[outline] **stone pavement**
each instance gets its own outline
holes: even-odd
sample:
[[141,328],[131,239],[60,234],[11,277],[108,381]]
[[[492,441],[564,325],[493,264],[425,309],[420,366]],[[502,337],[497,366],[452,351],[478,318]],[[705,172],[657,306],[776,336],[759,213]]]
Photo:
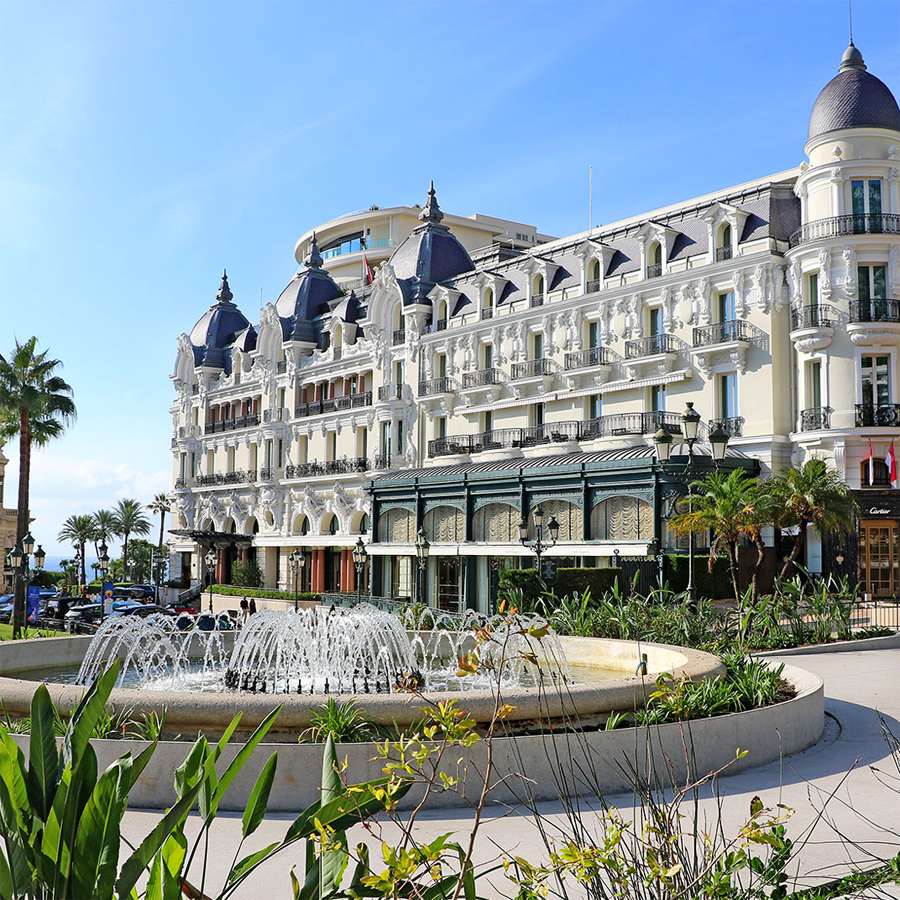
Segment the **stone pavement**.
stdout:
[[[792,875],[792,889],[841,877],[852,863],[866,868],[900,851],[900,776],[881,734],[880,713],[894,734],[900,738],[900,649],[896,648],[781,656],[777,659],[816,673],[824,679],[828,720],[824,738],[811,749],[776,763],[728,777],[721,777],[700,802],[701,814],[713,821],[720,808],[725,835],[733,835],[746,818],[752,797],[759,795],[767,807],[781,802],[797,810],[788,825],[788,834],[801,846]],[[547,854],[531,815],[494,806],[487,809],[476,842],[476,858],[486,864],[504,850],[537,862]],[[301,845],[276,858],[247,881],[236,897],[278,900],[291,897],[289,871],[295,864],[303,872]],[[240,814],[222,814],[216,822],[210,848],[209,883],[220,884],[231,864],[241,834]],[[468,810],[443,810],[419,815],[416,826],[416,839],[424,842],[453,831],[464,844],[473,818]],[[268,816],[244,850],[245,854],[281,838],[293,815]],[[131,841],[140,840],[158,820],[158,812],[135,810],[127,812],[123,831]],[[482,882],[480,893],[500,898],[510,896],[510,886],[499,872]],[[566,822],[560,803],[542,803],[539,810],[549,829]],[[865,898],[900,897],[894,885],[856,895]],[[606,797],[627,816],[633,805],[631,794]],[[350,834],[351,843],[369,840],[374,853],[380,853],[373,836],[359,827]],[[387,827],[383,836],[390,842],[393,831]]]

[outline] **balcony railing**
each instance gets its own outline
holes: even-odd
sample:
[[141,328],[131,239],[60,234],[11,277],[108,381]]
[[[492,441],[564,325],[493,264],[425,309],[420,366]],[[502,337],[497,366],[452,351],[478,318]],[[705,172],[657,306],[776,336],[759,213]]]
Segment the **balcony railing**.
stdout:
[[726,247],[720,247],[715,250],[715,257],[717,262],[725,261],[731,259],[733,256],[733,251],[731,245]]
[[900,322],[900,301],[893,299],[873,299],[868,301],[862,300],[850,302],[850,322],[854,324],[880,322],[895,323]]
[[494,368],[488,368],[471,373],[464,373],[462,384],[463,389],[480,387],[490,385],[498,385],[503,383],[503,374],[501,370]]
[[458,384],[453,378],[447,377],[443,377],[435,379],[420,381],[418,387],[418,392],[419,396],[431,396],[443,394],[452,393],[458,390]]
[[878,214],[846,215],[816,220],[805,224],[790,236],[788,245],[792,248],[806,242],[827,238],[858,234],[900,234],[900,215],[896,214],[880,213]]
[[370,467],[370,461],[365,458],[344,458],[346,459],[330,460],[321,462],[317,461],[285,466],[284,477],[288,479],[366,472]]
[[531,308],[540,307],[544,305],[544,294],[542,293],[531,294],[530,305]]
[[564,366],[565,370],[573,370],[603,365],[611,365],[613,361],[612,355],[608,347],[595,347],[582,351],[570,352],[565,355]]
[[373,468],[378,469],[388,469],[391,465],[391,459],[390,455],[376,455],[373,460]]
[[393,384],[379,386],[378,393],[378,397],[379,401],[403,400],[403,385]]
[[493,318],[494,312],[493,307],[481,309],[480,319],[485,320]]
[[428,454],[429,458],[451,455],[464,454],[472,452],[472,443],[473,435],[462,435],[454,437],[444,437],[433,439],[428,441]]
[[638,359],[668,353],[676,353],[679,348],[677,340],[673,335],[663,333],[644,338],[627,341],[625,345],[625,359]]
[[708,432],[712,432],[718,429],[723,431],[731,438],[742,436],[742,431],[745,420],[743,417],[724,417],[726,418],[710,419],[708,423]]
[[284,374],[287,370],[287,360],[279,360],[276,365],[276,374]]
[[286,408],[277,407],[279,408],[270,408],[263,411],[263,422],[267,423],[287,420],[288,417]]
[[829,407],[816,407],[801,411],[800,430],[804,432],[825,429],[830,429],[830,419],[833,409]]
[[856,427],[900,427],[900,404],[856,404]]
[[261,467],[259,471],[259,481],[271,481],[280,478],[283,470],[279,467]]
[[296,418],[302,418],[355,408],[367,407],[372,405],[372,391],[367,391],[299,404],[295,408],[294,413]]
[[511,378],[514,380],[547,375],[552,375],[558,368],[558,364],[549,359],[543,358],[542,359],[532,360],[526,362],[513,364],[511,371]]
[[[650,411],[641,413],[629,413],[604,416],[599,419],[591,420],[593,437],[633,435],[646,435],[655,434],[661,427],[675,436],[682,433],[682,418],[680,413],[660,411]],[[595,433],[599,427],[601,434]]]
[[727,320],[727,321],[707,326],[693,328],[693,348],[703,348],[738,341],[750,341],[752,334],[752,330],[748,322],[740,320]]
[[175,482],[175,489],[182,489],[186,487],[192,487],[195,483],[195,479],[191,477],[178,477]]
[[252,483],[256,481],[256,470],[237,470],[232,472],[207,474],[198,476],[197,481],[198,486],[230,485],[235,484]]
[[259,414],[249,414],[206,424],[204,427],[204,434],[218,433],[229,431],[237,430],[249,427],[256,427],[259,423]]
[[439,332],[447,329],[448,325],[448,321],[445,319],[439,319],[434,322],[434,331]]
[[399,329],[392,332],[392,346],[397,346],[405,343],[406,335],[405,329]]
[[592,293],[599,292],[603,288],[602,279],[593,279],[587,281],[586,286],[586,293]]
[[195,384],[197,383],[191,385],[191,391],[192,395],[197,395],[199,392],[199,384]]
[[828,327],[834,327],[837,315],[836,311],[832,306],[817,304],[805,306],[799,309],[795,309],[791,311],[792,330]]
[[647,266],[647,278],[651,278],[660,277],[662,274],[662,264],[653,264]]

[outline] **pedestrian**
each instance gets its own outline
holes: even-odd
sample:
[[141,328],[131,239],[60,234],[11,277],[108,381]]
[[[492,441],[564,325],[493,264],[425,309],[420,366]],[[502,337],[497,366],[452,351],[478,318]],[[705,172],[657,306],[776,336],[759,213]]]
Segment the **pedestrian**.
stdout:
[[240,601],[240,606],[242,617],[242,622],[246,622],[248,618],[249,614],[249,606],[247,598],[243,597]]
[[256,604],[255,602],[255,598],[251,597],[249,600],[249,612],[250,616],[256,614],[257,610]]

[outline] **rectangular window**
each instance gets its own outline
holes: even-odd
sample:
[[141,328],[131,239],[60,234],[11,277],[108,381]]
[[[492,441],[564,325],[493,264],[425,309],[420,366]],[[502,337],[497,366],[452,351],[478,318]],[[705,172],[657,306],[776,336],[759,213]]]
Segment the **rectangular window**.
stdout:
[[489,343],[482,346],[482,353],[483,369],[489,369],[493,367],[493,345]]
[[818,283],[819,277],[818,273],[810,273],[807,278],[807,305],[812,306],[817,306],[819,293],[818,290]]
[[404,446],[403,420],[397,419],[395,425],[396,443],[394,447],[394,454],[402,454]]
[[271,468],[273,464],[273,443],[271,440],[267,440],[265,444],[265,465],[267,468]]
[[194,477],[197,473],[196,453],[191,451],[190,458],[190,467],[189,476]]
[[284,453],[283,451],[284,447],[282,439],[278,439],[276,446],[277,448],[276,459],[276,463],[277,467],[281,468],[284,464]]
[[889,364],[890,358],[886,355],[862,355],[861,360],[861,391],[863,404],[870,407],[887,405],[891,403],[891,390]]
[[229,447],[227,450],[227,472],[231,473],[235,471],[235,448]]
[[588,348],[591,349],[596,348],[600,346],[600,335],[599,322],[588,322]]
[[821,360],[814,360],[807,363],[806,370],[806,388],[807,408],[814,409],[822,408],[821,390]]
[[666,389],[664,385],[656,385],[650,388],[650,408],[652,412],[661,412],[666,410]]
[[358,458],[365,459],[368,455],[368,428],[362,427],[357,430],[357,454]]
[[435,376],[438,378],[445,378],[447,374],[447,358],[445,354],[437,354],[435,361]]
[[664,331],[664,326],[662,313],[662,309],[658,307],[649,309],[649,336],[653,337],[663,333]]
[[871,300],[886,300],[886,265],[874,265],[872,266],[858,266],[858,284],[860,301],[865,303]]
[[404,377],[403,361],[396,361],[394,365],[394,385],[402,385],[404,382]]
[[733,292],[718,294],[717,301],[718,308],[717,310],[719,323],[732,321],[736,318],[735,309],[735,298]]
[[179,470],[180,474],[180,478],[183,480],[186,476],[186,460],[187,458],[185,453],[180,453],[180,466]]
[[250,469],[253,470],[257,469],[258,455],[257,443],[251,443],[250,448]]
[[336,449],[336,431],[328,431],[326,435],[326,459],[331,462],[337,458]]
[[447,434],[447,417],[443,416],[435,418],[435,438],[441,439],[442,438],[446,438]]
[[278,406],[280,409],[285,407],[286,393],[286,389],[282,387],[278,389]]
[[381,430],[381,450],[383,457],[390,458],[392,454],[391,439],[391,423],[387,421],[382,423]]
[[871,180],[851,180],[852,210],[854,216],[873,215],[880,215],[882,211],[882,185],[880,180],[875,179]]
[[303,436],[299,438],[298,447],[298,464],[303,464],[308,462],[308,436]]
[[482,430],[486,432],[493,430],[493,412],[489,410],[482,414]]
[[207,474],[214,474],[215,470],[215,454],[214,450],[209,450],[207,453]]
[[545,408],[543,403],[533,404],[531,408],[531,424],[534,426],[543,426],[545,419]]
[[544,341],[542,333],[535,333],[532,337],[532,348],[533,354],[532,358],[536,360],[543,359],[544,355]]
[[718,376],[718,401],[719,414],[721,418],[733,418],[738,416],[737,389],[737,378],[736,373],[726,373]]
[[352,396],[359,392],[359,381],[357,375],[352,375],[348,380],[348,394]]
[[601,395],[592,395],[587,398],[587,419],[599,419],[602,415],[602,399]]

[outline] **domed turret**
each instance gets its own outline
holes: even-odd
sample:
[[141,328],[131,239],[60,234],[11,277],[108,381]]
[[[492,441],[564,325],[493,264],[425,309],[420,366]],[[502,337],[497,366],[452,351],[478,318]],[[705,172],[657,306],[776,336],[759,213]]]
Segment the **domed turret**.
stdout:
[[323,260],[319,252],[315,233],[311,239],[309,251],[304,261],[305,268],[296,274],[280,295],[275,303],[276,311],[282,320],[285,340],[317,343],[317,336],[312,320],[328,310],[328,303],[338,296],[339,288],[326,271],[321,268]]
[[233,296],[228,283],[227,272],[223,271],[222,281],[216,296],[216,301],[195,325],[188,338],[194,349],[195,365],[226,368],[228,364],[228,358],[224,352],[225,348],[232,344],[238,334],[250,327],[250,323],[233,302]]
[[839,72],[821,91],[813,108],[809,123],[808,140],[830,132],[851,128],[882,128],[900,131],[900,108],[890,90],[883,82],[869,73],[860,52],[851,42],[843,56]]
[[390,258],[390,263],[398,280],[408,282],[413,302],[423,298],[436,284],[472,270],[474,266],[468,253],[460,242],[450,231],[448,227],[442,224],[443,214],[438,204],[432,180],[425,207],[419,216],[424,225],[419,226],[403,241]]

